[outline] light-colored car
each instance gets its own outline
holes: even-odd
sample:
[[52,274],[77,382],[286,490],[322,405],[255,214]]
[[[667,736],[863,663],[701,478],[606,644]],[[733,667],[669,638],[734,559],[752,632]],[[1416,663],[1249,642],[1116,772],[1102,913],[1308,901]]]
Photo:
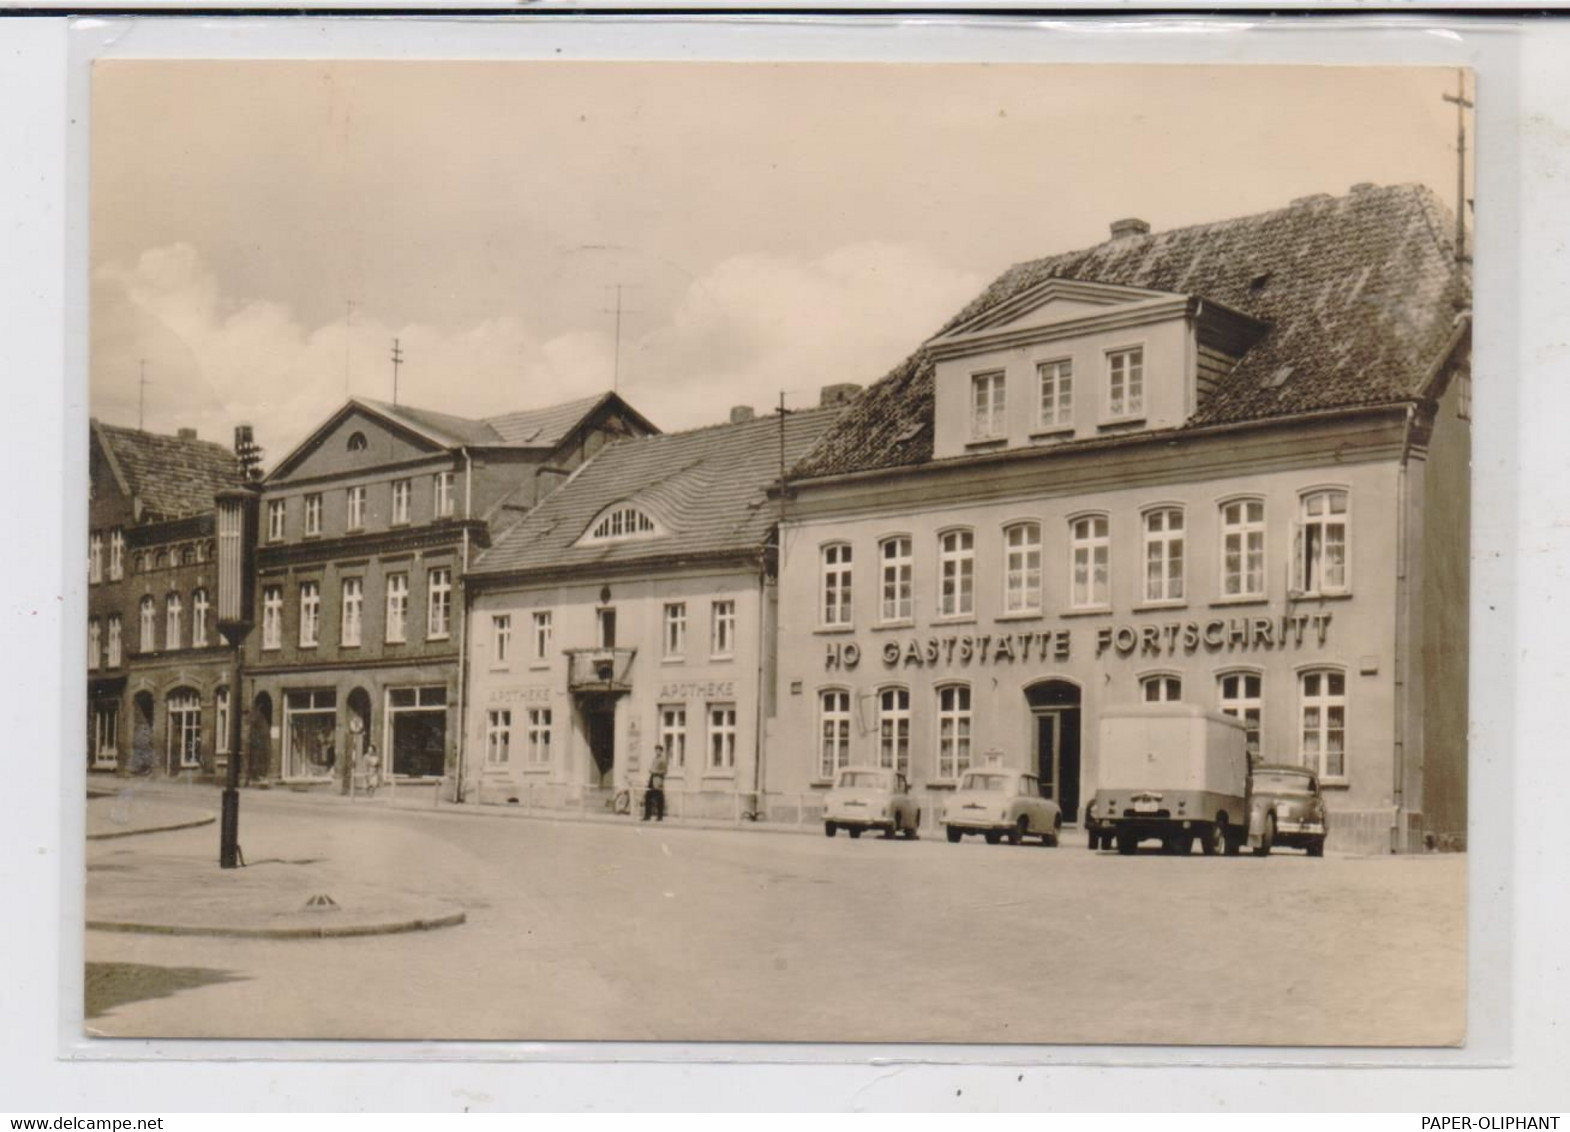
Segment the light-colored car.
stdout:
[[878,829],[889,839],[902,832],[907,839],[916,839],[921,818],[918,800],[910,794],[907,779],[894,770],[868,767],[841,768],[826,798],[824,829],[826,836],[833,837],[839,829],[845,829],[851,838],[858,838],[864,830]]
[[990,845],[1004,838],[1017,845],[1026,836],[1040,837],[1044,845],[1057,845],[1062,827],[1062,813],[1055,802],[1042,796],[1037,775],[1003,768],[965,771],[955,793],[941,808],[940,818],[950,842],[959,842],[965,834],[980,833]]
[[1328,830],[1328,816],[1316,773],[1305,767],[1290,765],[1260,765],[1253,768],[1251,778],[1251,830],[1258,834],[1254,841],[1255,855],[1267,856],[1273,847],[1289,846],[1302,848],[1311,857],[1323,856]]

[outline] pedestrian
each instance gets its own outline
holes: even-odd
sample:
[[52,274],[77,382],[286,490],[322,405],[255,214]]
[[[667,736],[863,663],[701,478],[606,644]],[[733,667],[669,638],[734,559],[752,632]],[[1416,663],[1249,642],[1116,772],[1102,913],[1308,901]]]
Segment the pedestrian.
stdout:
[[657,821],[663,821],[665,813],[664,783],[668,765],[663,746],[656,745],[644,801],[644,811],[642,820],[648,821],[652,815]]
[[137,724],[133,736],[132,774],[139,776],[150,775],[154,768],[154,759],[152,729],[151,724],[144,721]]
[[365,789],[368,797],[374,797],[381,780],[381,757],[373,740],[367,740],[364,757],[365,763]]

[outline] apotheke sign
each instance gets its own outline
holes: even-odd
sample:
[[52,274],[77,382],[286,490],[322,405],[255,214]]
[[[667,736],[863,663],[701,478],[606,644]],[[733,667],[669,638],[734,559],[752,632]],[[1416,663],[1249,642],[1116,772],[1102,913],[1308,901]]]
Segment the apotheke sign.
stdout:
[[[1332,614],[1323,612],[1275,616],[1238,617],[1158,624],[1103,626],[1095,629],[1095,656],[1116,655],[1174,656],[1202,651],[1256,651],[1325,645]],[[1006,665],[1033,660],[1067,661],[1072,657],[1074,629],[892,638],[875,649],[885,667],[947,667],[977,665]],[[865,654],[859,641],[828,641],[824,668],[850,670],[859,666]]]

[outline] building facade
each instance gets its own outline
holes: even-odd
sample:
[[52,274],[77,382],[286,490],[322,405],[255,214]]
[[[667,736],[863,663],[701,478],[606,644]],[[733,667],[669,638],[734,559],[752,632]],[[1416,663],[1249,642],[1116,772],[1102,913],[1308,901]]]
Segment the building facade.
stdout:
[[1096,791],[1098,717],[1106,706],[1183,699],[1242,718],[1256,759],[1312,766],[1325,787],[1338,849],[1407,850],[1465,827],[1467,465],[1469,460],[1469,292],[1441,210],[1425,189],[1360,186],[1345,198],[1313,197],[1272,213],[1154,235],[1140,222],[1121,223],[1104,245],[1013,267],[908,361],[868,391],[795,470],[782,542],[778,744],[769,752],[768,790],[784,795],[823,789],[841,765],[873,764],[901,768],[925,800],[928,820],[966,767],[991,762],[1031,770],[1073,823]]
[[375,745],[384,774],[396,781],[436,781],[455,774],[458,753],[465,571],[473,554],[518,520],[607,442],[657,430],[613,393],[550,408],[477,420],[356,398],[347,403],[270,472],[261,485],[254,623],[246,648],[247,778],[350,788],[354,760]]
[[606,449],[477,560],[470,576],[469,696],[467,795],[485,803],[599,808],[626,790],[630,804],[646,784],[656,744],[667,752],[667,805],[677,816],[736,817],[756,811],[764,720],[772,712],[773,652],[776,619],[774,535],[778,503],[767,495],[783,467],[804,455],[841,410],[830,407],[757,420],[740,411],[731,424],[628,441]]
[[193,429],[168,436],[92,422],[89,449],[90,502],[88,614],[87,764],[90,771],[207,777],[220,773],[228,756],[233,654],[216,630],[216,576],[213,551],[214,493],[241,483],[241,466],[230,449],[198,439]]

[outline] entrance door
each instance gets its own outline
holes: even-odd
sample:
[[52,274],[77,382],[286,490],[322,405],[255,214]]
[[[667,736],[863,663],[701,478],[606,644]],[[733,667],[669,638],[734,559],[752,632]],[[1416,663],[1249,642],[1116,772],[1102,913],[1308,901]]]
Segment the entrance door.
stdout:
[[613,785],[615,750],[614,736],[615,730],[615,717],[612,711],[597,710],[587,713],[586,720],[589,746],[593,763],[594,785],[607,789]]
[[1034,717],[1036,771],[1039,777],[1043,795],[1057,802],[1066,823],[1080,820],[1081,790],[1081,716],[1078,687],[1063,681],[1050,681],[1027,688],[1027,699]]

